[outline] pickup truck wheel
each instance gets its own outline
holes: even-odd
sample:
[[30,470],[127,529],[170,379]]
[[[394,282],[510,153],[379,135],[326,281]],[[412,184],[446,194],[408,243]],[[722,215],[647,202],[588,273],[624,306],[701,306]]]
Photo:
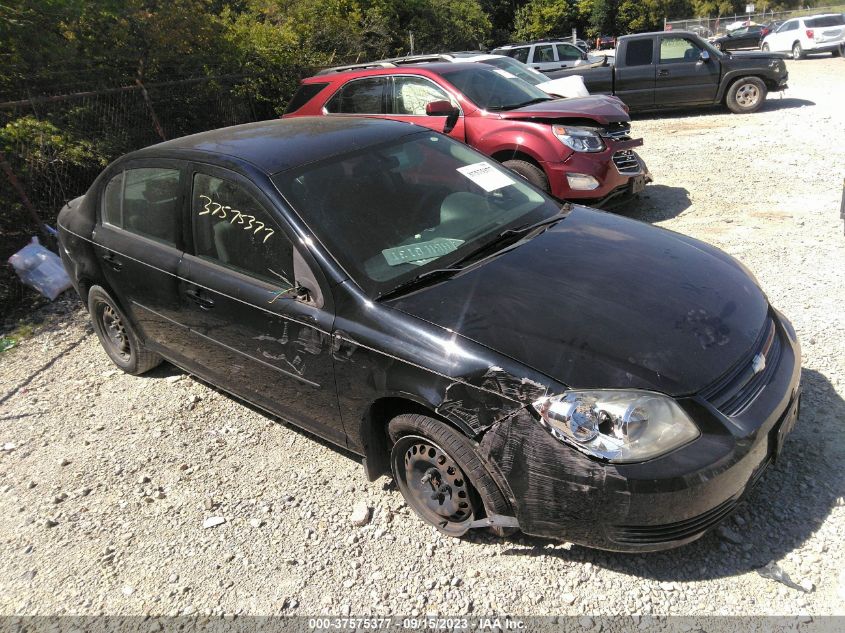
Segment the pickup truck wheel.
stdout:
[[767,93],[767,89],[763,81],[755,77],[746,77],[738,80],[729,88],[726,100],[726,104],[731,111],[735,113],[751,113],[757,111],[762,105],[765,100]]
[[800,42],[795,42],[792,49],[792,56],[794,60],[800,60],[804,58],[804,53]]
[[526,161],[520,160],[509,160],[502,163],[504,166],[518,174],[535,186],[547,193],[551,193],[547,177],[543,171],[535,165]]

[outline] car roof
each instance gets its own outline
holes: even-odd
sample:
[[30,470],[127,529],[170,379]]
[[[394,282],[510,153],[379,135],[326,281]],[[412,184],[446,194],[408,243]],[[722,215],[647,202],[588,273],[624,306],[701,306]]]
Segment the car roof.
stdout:
[[355,118],[315,116],[262,121],[208,131],[163,142],[129,154],[125,158],[165,157],[188,159],[196,159],[198,155],[219,156],[249,163],[270,175],[333,156],[388,141],[422,131],[420,127],[408,123],[374,118]]
[[[397,65],[390,62],[375,62],[361,67],[339,67],[335,70],[326,71],[303,80],[303,83],[315,83],[330,81],[345,81],[350,78],[377,76],[382,75],[407,74],[410,70],[422,75],[429,73],[440,74],[447,72],[452,72],[462,67],[481,70],[478,64],[465,62],[435,62],[427,63],[423,62]],[[391,65],[379,65],[383,63]]]

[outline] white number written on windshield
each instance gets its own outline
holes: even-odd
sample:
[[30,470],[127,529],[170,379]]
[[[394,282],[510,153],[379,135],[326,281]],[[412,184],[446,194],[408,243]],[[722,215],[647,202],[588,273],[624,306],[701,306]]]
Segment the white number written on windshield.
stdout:
[[261,243],[266,243],[271,236],[275,233],[274,229],[267,227],[264,223],[257,219],[253,215],[245,214],[238,210],[214,201],[208,196],[200,194],[199,198],[205,201],[202,209],[197,215],[209,215],[223,220],[227,220],[232,224],[236,223],[241,226],[244,230],[249,231],[256,235],[263,231],[266,233]]

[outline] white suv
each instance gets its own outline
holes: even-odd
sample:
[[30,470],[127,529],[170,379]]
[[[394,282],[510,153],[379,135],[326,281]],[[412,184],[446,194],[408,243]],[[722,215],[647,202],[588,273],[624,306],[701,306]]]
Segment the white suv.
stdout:
[[547,72],[584,65],[598,63],[602,58],[590,56],[583,50],[570,42],[562,41],[548,41],[544,40],[539,42],[520,44],[510,44],[494,49],[491,53],[495,55],[503,55],[514,58],[536,70]]
[[824,14],[791,19],[785,22],[773,32],[766,36],[761,45],[762,51],[783,52],[791,52],[793,59],[801,59],[808,53],[830,52],[835,56],[843,55],[845,48],[845,16],[841,14]]

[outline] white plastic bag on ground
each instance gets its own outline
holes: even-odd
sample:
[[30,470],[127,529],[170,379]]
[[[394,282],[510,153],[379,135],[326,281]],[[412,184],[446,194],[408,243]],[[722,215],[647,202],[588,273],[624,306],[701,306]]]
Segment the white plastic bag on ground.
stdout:
[[53,300],[72,285],[59,257],[41,245],[36,237],[32,237],[32,242],[13,255],[8,260],[23,283],[32,287],[49,299]]

